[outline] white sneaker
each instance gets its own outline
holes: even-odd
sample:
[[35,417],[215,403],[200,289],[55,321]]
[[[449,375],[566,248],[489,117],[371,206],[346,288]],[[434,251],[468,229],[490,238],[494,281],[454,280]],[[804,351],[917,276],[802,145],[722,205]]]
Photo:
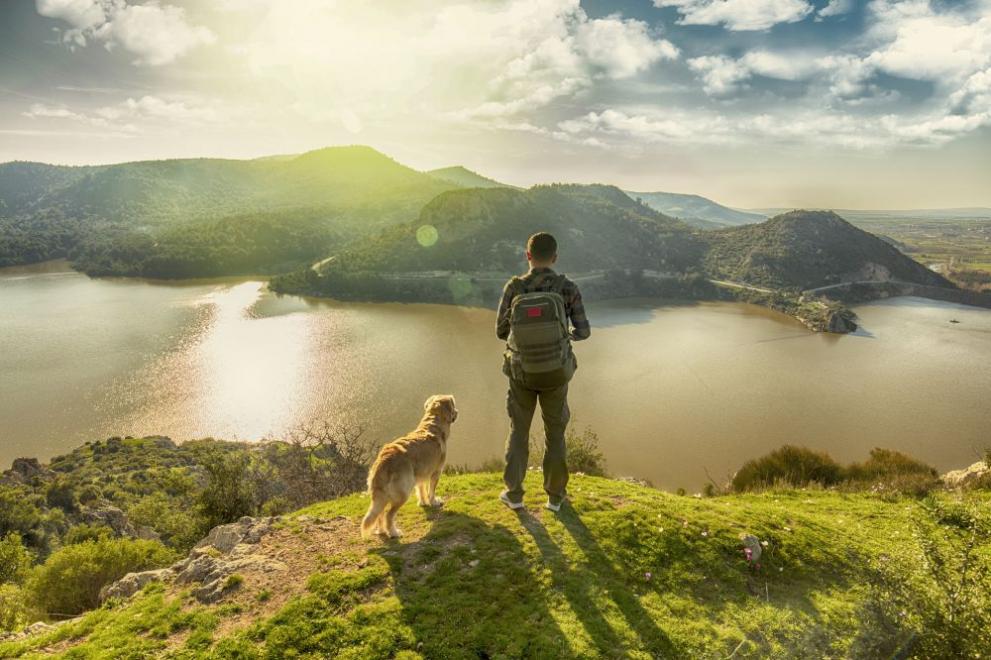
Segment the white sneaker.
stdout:
[[545,508],[555,513],[560,511],[563,500],[555,505],[549,499],[545,505]]
[[523,502],[514,502],[510,500],[507,493],[503,491],[499,497],[500,501],[502,502],[512,510],[516,510],[523,509],[525,505]]

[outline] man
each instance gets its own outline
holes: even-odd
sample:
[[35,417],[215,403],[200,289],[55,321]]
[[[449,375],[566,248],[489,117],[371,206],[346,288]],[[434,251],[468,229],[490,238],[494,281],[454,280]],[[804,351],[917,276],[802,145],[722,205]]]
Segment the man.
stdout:
[[498,313],[496,331],[498,337],[507,341],[503,371],[509,378],[507,407],[510,420],[510,433],[507,443],[504,479],[506,489],[499,499],[513,510],[522,508],[529,449],[529,432],[536,405],[540,403],[546,440],[543,464],[544,488],[548,498],[546,508],[558,512],[564,500],[569,476],[566,461],[565,432],[570,416],[567,400],[568,382],[578,366],[571,348],[571,340],[585,340],[591,335],[578,287],[566,277],[555,273],[551,268],[557,261],[557,242],[551,234],[540,232],[528,238],[526,253],[530,268],[527,274],[511,278],[505,286]]

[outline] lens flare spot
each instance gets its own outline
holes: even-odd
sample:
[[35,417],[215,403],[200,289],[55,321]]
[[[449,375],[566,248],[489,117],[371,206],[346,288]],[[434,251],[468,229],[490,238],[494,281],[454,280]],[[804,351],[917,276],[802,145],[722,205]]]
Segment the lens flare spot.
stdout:
[[419,227],[416,232],[416,239],[419,244],[424,247],[429,247],[434,245],[437,241],[439,237],[437,229],[432,225],[427,224]]
[[448,281],[448,288],[452,295],[454,302],[466,302],[472,295],[474,288],[469,277],[460,275],[454,275]]

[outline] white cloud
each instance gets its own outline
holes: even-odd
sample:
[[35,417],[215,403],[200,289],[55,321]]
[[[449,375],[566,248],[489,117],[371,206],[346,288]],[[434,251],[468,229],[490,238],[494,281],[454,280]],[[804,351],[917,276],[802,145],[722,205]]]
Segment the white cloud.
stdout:
[[577,50],[587,58],[589,64],[600,69],[609,77],[619,79],[633,77],[661,59],[676,59],[679,53],[678,49],[668,41],[650,36],[646,23],[635,20],[625,20],[617,15],[601,19],[579,21],[575,37]]
[[211,105],[147,95],[139,98],[129,98],[120,103],[89,109],[70,108],[64,105],[54,106],[41,103],[32,104],[22,115],[32,119],[65,120],[132,133],[141,132],[139,126],[146,127],[152,124],[167,127],[200,125],[218,121],[222,117],[229,120],[230,112],[221,114]]
[[986,3],[976,11],[937,11],[929,0],[904,0],[900,2],[889,0],[875,0],[868,6],[874,23],[868,35],[880,44],[867,59],[870,64],[885,73],[908,78],[945,83],[960,82],[977,70],[985,68],[991,64],[991,7]]
[[79,121],[86,121],[91,119],[85,115],[72,111],[63,106],[50,106],[46,104],[36,103],[30,106],[28,110],[22,113],[23,116],[34,119],[41,118],[69,119]]
[[202,104],[198,105],[179,100],[169,100],[154,96],[147,95],[137,99],[131,98],[116,106],[108,106],[101,108],[96,111],[100,116],[116,119],[122,117],[163,119],[179,123],[190,123],[209,122],[218,120],[220,114],[211,106]]
[[724,25],[726,29],[738,31],[765,30],[781,23],[792,23],[802,20],[813,11],[813,6],[805,0],[653,0],[656,8],[675,7],[681,15],[680,25]]
[[752,73],[740,60],[720,55],[695,57],[688,60],[688,66],[694,71],[699,74],[703,82],[703,89],[708,94],[716,96],[724,96],[737,91],[742,83],[751,77]]
[[756,75],[782,80],[795,81],[807,79],[822,67],[821,62],[802,52],[791,53],[757,50],[736,59],[720,55],[693,58],[688,61],[688,66],[702,78],[704,92],[714,96],[727,96],[737,91],[751,78]]
[[198,46],[211,43],[215,40],[214,34],[207,27],[190,25],[187,21],[184,9],[173,5],[163,5],[154,0],[142,5],[129,4],[124,0],[36,0],[37,11],[43,16],[60,19],[73,26],[62,32],[62,40],[73,48],[86,46],[90,41],[102,42],[108,49],[119,47],[136,56],[134,63],[155,66],[169,64]]
[[890,147],[899,144],[940,145],[983,126],[991,125],[991,111],[968,116],[947,116],[937,113],[910,116],[888,115],[873,117],[813,109],[791,111],[784,109],[752,115],[730,116],[709,112],[668,111],[655,108],[634,108],[630,109],[608,109],[561,122],[559,127],[570,141],[594,139],[613,147],[642,143],[731,144],[765,144],[770,141],[784,143],[828,145],[857,149]]
[[283,104],[312,121],[356,125],[369,130],[401,107],[407,118],[418,115],[458,120],[513,123],[560,100],[573,98],[594,88],[599,81],[633,79],[663,60],[676,59],[679,49],[653,31],[645,22],[614,15],[591,19],[576,0],[492,0],[483,3],[460,0],[419,0],[355,3],[326,0],[299,0],[295,2],[263,2],[228,5],[236,14],[239,32],[230,34],[230,51],[237,76],[247,71],[246,83],[266,90]]
[[818,16],[822,18],[836,16],[848,13],[853,10],[853,0],[829,0],[828,4],[822,8],[817,13]]

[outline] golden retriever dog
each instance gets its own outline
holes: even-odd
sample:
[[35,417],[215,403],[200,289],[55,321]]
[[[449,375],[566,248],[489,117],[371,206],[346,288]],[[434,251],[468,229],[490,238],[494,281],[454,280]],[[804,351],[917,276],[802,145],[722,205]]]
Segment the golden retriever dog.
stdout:
[[361,537],[368,538],[374,534],[386,534],[395,539],[401,535],[395,524],[395,517],[401,506],[406,502],[415,486],[419,504],[423,506],[438,506],[443,503],[434,493],[446,460],[446,448],[451,425],[459,415],[453,395],[433,395],[424,403],[424,416],[414,431],[387,444],[381,449],[369,472],[368,487],[372,502],[361,524]]

